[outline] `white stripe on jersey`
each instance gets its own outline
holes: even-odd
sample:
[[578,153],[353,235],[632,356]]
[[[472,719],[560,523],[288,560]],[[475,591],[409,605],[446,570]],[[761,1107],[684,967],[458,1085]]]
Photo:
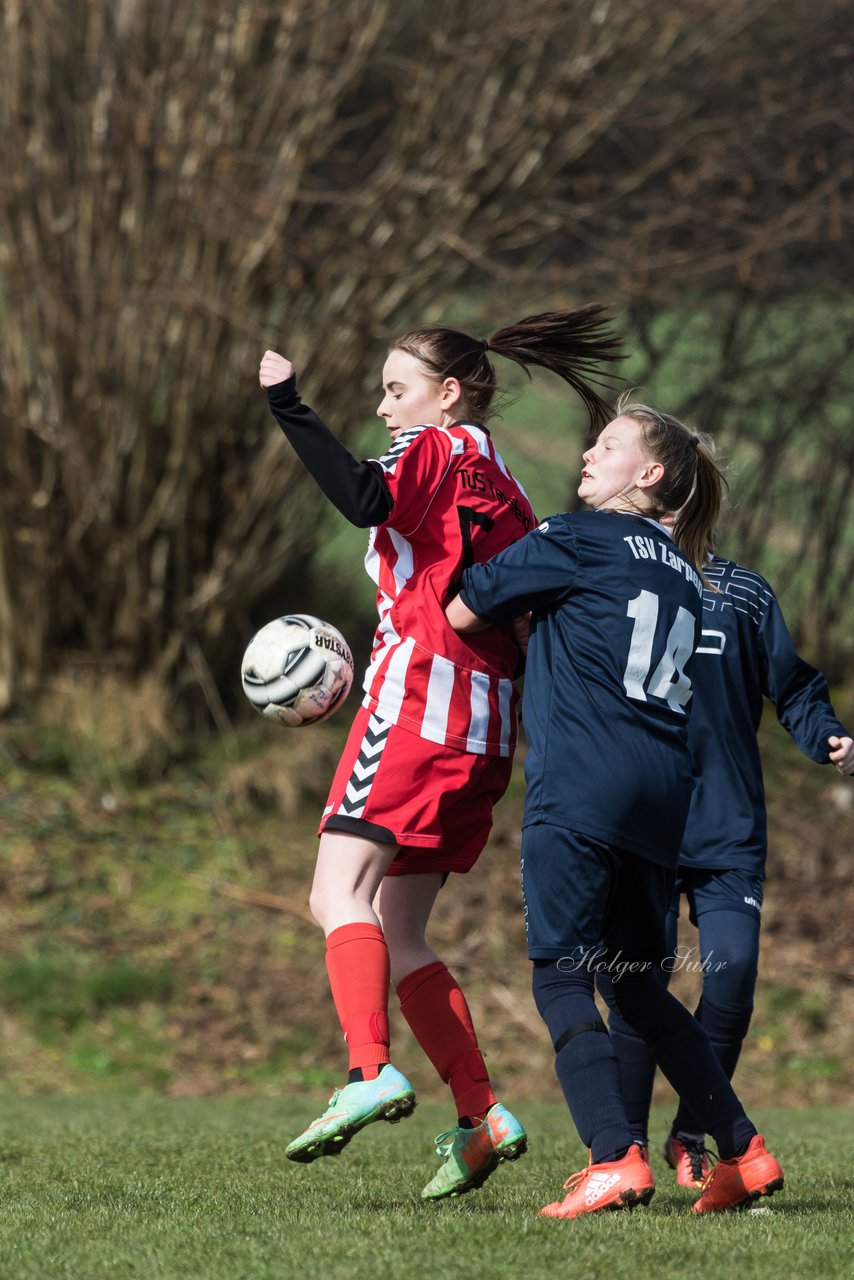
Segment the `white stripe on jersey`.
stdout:
[[[466,431],[474,441],[481,456],[492,459],[505,477],[515,485],[521,496],[528,500],[525,491],[517,477],[513,476],[506,465],[487,432],[475,424],[461,423],[457,427]],[[462,451],[458,448],[454,452]],[[455,444],[460,443],[455,440]]]
[[471,671],[470,675],[471,681],[471,719],[468,733],[467,750],[474,753],[482,753],[484,745],[488,740],[490,704],[489,694],[490,690],[490,677],[483,672]]
[[377,671],[391,650],[401,641],[393,625],[388,608],[381,616],[375,637],[375,641],[363,683],[364,692],[369,693]]
[[377,714],[393,723],[397,723],[400,710],[406,690],[406,673],[415,643],[414,639],[410,638],[401,642],[394,650],[385,670],[382,686],[378,698]]
[[489,439],[485,432],[481,429],[472,425],[465,424],[464,428],[474,441],[481,456],[488,458],[492,456]]
[[387,532],[390,540],[397,554],[397,560],[391,567],[398,593],[413,574],[413,553],[411,544],[396,530],[388,525]]
[[377,527],[372,527],[369,533],[368,544],[364,561],[366,571],[370,579],[379,586],[380,584],[380,578],[381,558],[376,549]]
[[465,448],[464,441],[457,436],[452,435],[450,431],[444,427],[438,427],[435,429],[439,431],[449,440],[451,447],[451,456],[462,454]]
[[446,735],[450,705],[455,679],[455,666],[450,661],[437,654],[433,656],[425,703],[425,711],[420,736],[435,743],[444,744]]
[[528,496],[520,481],[508,471],[498,454],[496,452],[496,461],[500,468],[509,479],[515,482],[516,487],[524,499],[530,503]]
[[527,498],[521,485],[511,474],[506,466],[497,450],[493,450],[494,460],[499,469],[505,477],[515,483],[520,493]]
[[509,756],[509,746],[511,730],[511,701],[513,693],[513,682],[500,677],[498,684],[498,695],[500,719],[500,756]]
[[390,596],[384,591],[381,588],[378,592],[377,608],[380,621],[377,631],[377,635],[384,635],[387,630],[393,630],[392,623],[387,620],[387,616],[394,603],[394,598]]

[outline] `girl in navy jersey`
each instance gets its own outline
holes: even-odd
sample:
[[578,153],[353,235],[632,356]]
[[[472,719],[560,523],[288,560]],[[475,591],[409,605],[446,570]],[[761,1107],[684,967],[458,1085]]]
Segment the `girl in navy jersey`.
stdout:
[[443,1165],[422,1193],[428,1200],[458,1195],[480,1185],[501,1162],[523,1154],[527,1139],[520,1123],[495,1099],[462,990],[426,942],[424,929],[446,874],[469,871],[486,843],[494,806],[509,782],[516,731],[515,675],[520,654],[510,626],[464,640],[448,627],[443,610],[466,566],[488,558],[528,532],[536,524],[527,497],[498,454],[484,425],[497,387],[490,353],[554,370],[582,396],[595,423],[608,415],[591,377],[598,362],[619,358],[619,346],[598,306],[532,317],[500,330],[485,342],[440,326],[413,330],[392,342],[383,372],[383,397],[377,411],[390,433],[388,449],[379,459],[358,463],[298,396],[293,365],[271,350],[261,360],[260,380],[278,424],[327,497],[358,527],[372,526],[366,566],[377,585],[378,624],[364,694],[323,814],[311,909],[325,932],[330,985],[349,1051],[350,1077],[321,1117],[289,1145],[286,1155],[300,1163],[338,1153],[358,1130],[378,1119],[398,1120],[416,1104],[411,1083],[389,1062],[388,981],[394,980],[403,1015],[457,1103],[458,1124],[435,1142]]
[[[650,1201],[655,1183],[643,1150],[635,1144],[621,1096],[617,1057],[594,1001],[594,977],[608,970],[619,1015],[647,1043],[659,1066],[715,1136],[722,1156],[694,1209],[698,1212],[727,1208],[783,1186],[782,1171],[747,1117],[700,1026],[654,976],[664,953],[664,925],[691,794],[691,762],[687,740],[692,657],[700,627],[705,550],[719,510],[722,479],[708,450],[678,420],[642,406],[623,403],[585,456],[578,493],[594,510],[552,517],[491,561],[463,572],[461,592],[446,610],[450,623],[464,635],[532,613],[523,710],[529,745],[522,853],[522,877],[535,1000],[555,1046],[556,1070],[579,1134],[591,1153],[589,1167],[567,1180],[565,1197],[541,1210],[546,1217],[563,1218]],[[672,534],[660,521],[674,511]]]
[[[818,763],[833,763],[844,776],[854,774],[854,741],[834,712],[825,678],[797,655],[774,591],[760,574],[712,553],[703,568],[711,589],[704,592],[701,638],[693,664],[693,700],[688,732],[695,784],[681,847],[675,892],[667,920],[666,954],[675,960],[680,896],[686,897],[691,921],[698,927],[703,989],[695,1016],[705,1030],[728,1077],[732,1078],[750,1022],[758,969],[760,922],[767,851],[767,828],[763,778],[757,736],[765,696],[770,700],[782,725],[807,757]],[[646,1046],[613,1011],[608,1027],[620,1061],[622,1091],[634,1139],[645,1147],[655,1064]],[[703,1128],[686,1103],[681,1102],[664,1146],[665,1159],[676,1171],[680,1186],[699,1188],[710,1170]],[[605,1000],[612,1004],[612,984],[604,974],[597,981]]]

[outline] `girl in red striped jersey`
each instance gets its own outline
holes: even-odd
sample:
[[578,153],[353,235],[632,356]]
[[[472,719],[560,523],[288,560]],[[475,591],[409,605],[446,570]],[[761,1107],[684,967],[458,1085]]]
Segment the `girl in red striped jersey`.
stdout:
[[534,527],[535,519],[527,497],[498,454],[485,425],[498,386],[490,355],[503,355],[526,369],[534,364],[555,371],[581,396],[595,425],[610,415],[595,385],[607,385],[598,364],[620,358],[620,345],[598,305],[535,316],[499,330],[485,341],[442,326],[412,330],[390,344],[378,413],[391,439],[380,458],[358,462],[298,396],[293,365],[277,352],[266,351],[259,370],[276,421],[325,494],[354,525],[371,528],[366,566],[377,587],[379,621],[360,710],[355,719],[323,815],[310,907],[326,935],[328,974],[350,1057],[348,1083],[331,1098],[328,1110],[288,1146],[287,1156],[301,1162],[336,1153],[363,1127],[380,1118],[395,1120],[411,1113],[416,1101],[409,1081],[389,1062],[388,981],[394,981],[403,1014],[428,1057],[454,1094],[459,1123],[436,1141],[443,1164],[422,1194],[430,1200],[460,1194],[481,1185],[501,1161],[522,1155],[527,1141],[521,1124],[495,1099],[462,990],[425,940],[426,926],[439,890],[450,871],[468,872],[487,842],[494,806],[508,785],[516,732],[517,696],[513,681],[521,657],[511,627],[459,638],[447,624],[443,611],[467,565],[485,561]]

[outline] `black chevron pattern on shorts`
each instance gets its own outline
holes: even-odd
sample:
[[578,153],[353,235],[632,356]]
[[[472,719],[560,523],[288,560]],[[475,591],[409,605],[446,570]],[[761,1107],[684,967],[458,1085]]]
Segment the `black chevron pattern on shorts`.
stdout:
[[351,776],[346,786],[344,795],[336,812],[351,817],[361,817],[376,774],[379,766],[392,724],[371,713],[369,720]]

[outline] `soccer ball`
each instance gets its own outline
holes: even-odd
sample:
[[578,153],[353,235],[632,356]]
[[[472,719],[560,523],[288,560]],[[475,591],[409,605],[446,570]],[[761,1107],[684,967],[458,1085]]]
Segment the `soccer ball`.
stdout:
[[255,634],[247,646],[241,665],[242,686],[250,702],[264,716],[294,727],[321,721],[333,713],[347,697],[353,680],[353,659],[347,642],[335,627],[314,616],[296,614],[283,616],[268,623]]

